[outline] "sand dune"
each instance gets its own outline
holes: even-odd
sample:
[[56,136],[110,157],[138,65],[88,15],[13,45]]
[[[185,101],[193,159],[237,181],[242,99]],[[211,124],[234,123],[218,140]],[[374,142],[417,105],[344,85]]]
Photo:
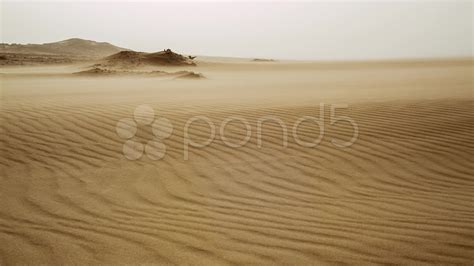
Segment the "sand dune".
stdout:
[[[470,265],[474,260],[474,178],[474,109],[471,60],[419,64],[414,62],[342,65],[276,62],[262,64],[229,60],[225,62],[204,61],[189,69],[205,73],[208,79],[200,81],[126,77],[114,79],[95,79],[29,75],[39,69],[2,69],[1,116],[0,235],[0,247],[0,264],[173,264],[208,265],[247,264],[259,265],[392,264],[431,265],[436,263]],[[135,108],[143,104],[150,105],[158,116],[172,121],[174,131],[169,138],[162,140],[166,147],[166,155],[160,160],[152,160],[146,156],[134,161],[127,160],[122,153],[124,141],[116,133],[117,120],[133,117]],[[252,129],[250,140],[244,147],[230,148],[219,136],[206,148],[190,147],[188,161],[183,158],[184,125],[194,116],[207,116],[217,127],[228,117],[237,116],[248,121]],[[283,137],[281,127],[273,121],[262,125],[262,143],[259,149],[256,128],[260,118],[271,115],[290,126],[303,116],[319,117],[319,103],[324,103],[325,135],[316,148],[301,147],[292,137],[290,127],[287,147],[282,146]],[[337,109],[337,117],[348,116],[358,124],[359,139],[349,148],[337,148],[331,140],[348,141],[353,134],[353,127],[347,122],[331,123],[330,105],[348,103],[349,109]],[[226,128],[225,136],[230,143],[237,143],[246,137],[244,124],[232,121]],[[190,127],[188,134],[193,141],[203,143],[209,136],[209,125],[198,121]],[[301,140],[309,142],[318,138],[314,123],[303,122],[297,132]],[[135,140],[144,144],[155,137],[150,126],[139,126]]]
[[194,66],[195,64],[190,57],[186,57],[180,54],[175,53],[169,49],[154,53],[150,53],[131,51],[122,51],[104,58],[100,64],[109,67],[124,68],[146,66]]
[[94,67],[89,69],[72,73],[74,75],[80,76],[95,77],[102,77],[106,76],[113,77],[127,76],[154,77],[171,77],[181,79],[200,79],[204,78],[204,75],[190,71],[184,71],[170,72],[155,70],[157,71],[135,71],[117,70],[104,68]]

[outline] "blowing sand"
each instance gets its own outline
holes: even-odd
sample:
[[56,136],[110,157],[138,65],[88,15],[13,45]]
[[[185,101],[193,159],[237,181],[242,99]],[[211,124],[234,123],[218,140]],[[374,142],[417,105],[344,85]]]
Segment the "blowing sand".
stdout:
[[[112,265],[167,264],[207,265],[248,264],[258,265],[389,264],[472,264],[474,260],[474,151],[473,64],[469,60],[348,63],[259,62],[227,59],[219,62],[203,61],[192,67],[162,69],[168,72],[188,70],[203,73],[207,79],[191,80],[134,77],[92,78],[64,74],[80,71],[79,67],[3,68],[1,82],[0,265],[21,264],[108,264]],[[137,160],[127,160],[121,150],[125,141],[116,134],[116,124],[122,118],[133,118],[135,108],[144,104],[151,106],[157,118],[167,118],[173,125],[172,136],[161,141],[167,148],[161,160],[152,160],[145,155]],[[205,148],[190,147],[187,161],[183,157],[184,127],[193,116],[205,116],[216,125],[216,139]],[[313,148],[299,146],[291,134],[292,125],[303,116],[319,117],[320,103],[324,103],[325,131],[320,144]],[[219,134],[220,123],[233,116],[248,120],[252,130],[248,144],[235,148],[225,144]],[[351,147],[337,148],[331,141],[349,141],[354,131],[350,123],[344,122],[331,123],[330,107],[335,104],[348,104],[348,109],[337,109],[334,118],[347,116],[358,125],[358,139]],[[238,143],[246,137],[245,126],[236,120],[227,125],[224,136],[227,143]],[[210,136],[209,126],[201,120],[190,125],[188,135],[193,142],[202,143]],[[266,116],[278,117],[288,128],[288,146],[284,148],[282,128],[275,121],[262,125],[260,149],[257,137],[257,121]],[[316,124],[306,120],[297,130],[299,140],[309,142],[318,138],[319,131]],[[144,144],[155,137],[151,127],[140,125],[134,139]]]

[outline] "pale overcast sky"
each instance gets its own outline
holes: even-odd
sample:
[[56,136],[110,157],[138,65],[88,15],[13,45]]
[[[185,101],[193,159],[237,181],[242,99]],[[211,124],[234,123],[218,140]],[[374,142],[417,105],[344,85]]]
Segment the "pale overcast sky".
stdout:
[[1,42],[30,43],[52,42],[74,37],[109,42],[116,45],[141,51],[155,51],[167,48],[188,54],[242,57],[263,57],[285,59],[308,59],[337,60],[394,58],[472,56],[473,34],[473,2],[448,1],[440,2],[425,1],[381,2],[287,2],[229,3],[195,2],[161,3],[143,2],[139,3],[125,2],[12,2],[1,0]]

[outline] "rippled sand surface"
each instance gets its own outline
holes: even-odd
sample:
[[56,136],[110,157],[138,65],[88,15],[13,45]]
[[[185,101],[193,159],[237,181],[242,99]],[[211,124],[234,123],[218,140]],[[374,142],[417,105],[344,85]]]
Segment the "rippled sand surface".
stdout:
[[[65,68],[2,68],[1,84],[0,193],[0,265],[139,264],[221,265],[234,264],[272,265],[347,264],[392,264],[431,265],[435,263],[472,265],[474,261],[474,121],[472,61],[454,61],[336,64],[281,62],[202,62],[190,70],[204,73],[206,80],[177,80],[157,78],[85,78],[64,76]],[[117,135],[116,126],[119,119],[134,118],[134,110],[141,105],[151,106],[157,118],[167,118],[173,125],[172,135],[159,141],[167,148],[161,160],[152,160],[145,154],[137,160],[128,160],[123,153],[124,140]],[[324,135],[318,146],[312,148],[299,145],[293,135],[293,125],[303,116],[320,117],[320,103],[323,103]],[[191,123],[185,133],[186,123],[195,116],[206,116],[215,126],[215,139],[206,147],[190,147],[187,160],[184,153],[185,134],[195,143],[205,143],[211,134],[209,125],[201,119]],[[299,124],[296,133],[299,141],[312,142],[318,138],[319,128],[310,119]],[[151,126],[139,124],[133,140],[143,145],[156,138]],[[247,137],[246,125],[236,120],[227,123],[223,140],[218,129],[231,116],[248,122],[251,130],[249,142],[241,147],[230,147]],[[333,141],[350,141],[355,129],[350,123],[333,119],[347,117],[357,124],[358,138],[351,147],[338,148]],[[258,121],[267,116],[280,119],[263,123],[259,136]],[[337,104],[346,104],[348,108],[339,108],[331,116],[331,108]],[[285,139],[282,124],[287,130],[287,146],[283,145]]]

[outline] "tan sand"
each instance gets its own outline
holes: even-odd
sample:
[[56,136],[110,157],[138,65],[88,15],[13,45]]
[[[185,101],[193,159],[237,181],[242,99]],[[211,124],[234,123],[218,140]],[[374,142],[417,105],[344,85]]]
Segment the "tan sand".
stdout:
[[[95,78],[66,75],[84,69],[78,66],[39,68],[3,68],[1,82],[0,265],[50,265],[87,264],[130,265],[155,264],[208,265],[247,264],[257,265],[392,264],[430,265],[435,263],[472,265],[474,261],[474,147],[473,64],[471,60],[352,63],[262,62],[229,59],[215,60],[197,57],[198,66],[160,69],[167,72],[190,71],[202,73],[206,80],[132,77]],[[122,118],[132,118],[135,108],[143,104],[151,106],[158,117],[167,118],[175,126],[172,135],[162,141],[166,146],[166,155],[160,160],[152,160],[145,155],[138,160],[127,160],[122,153],[123,139],[116,134],[116,124]],[[325,134],[319,145],[313,148],[299,146],[291,135],[291,127],[301,116],[319,116],[319,103],[325,103]],[[190,147],[188,161],[183,158],[184,124],[194,116],[207,116],[216,126],[217,138],[205,148]],[[249,142],[243,148],[228,147],[219,136],[219,124],[231,115],[247,119],[252,130]],[[347,104],[349,109],[337,109],[336,116],[347,116],[358,124],[359,139],[349,148],[337,148],[330,140],[349,141],[354,129],[346,122],[331,124],[330,109],[331,104]],[[257,120],[268,115],[279,117],[288,127],[288,147],[282,147],[282,130],[276,122],[266,122],[262,128],[261,148],[257,148]],[[225,133],[228,142],[237,143],[246,137],[245,126],[236,121],[228,124]],[[209,127],[200,120],[190,126],[188,135],[195,142],[203,142],[209,137]],[[319,137],[316,125],[306,120],[297,131],[300,140],[310,142]],[[144,143],[153,139],[152,128],[140,125],[134,139]]]

